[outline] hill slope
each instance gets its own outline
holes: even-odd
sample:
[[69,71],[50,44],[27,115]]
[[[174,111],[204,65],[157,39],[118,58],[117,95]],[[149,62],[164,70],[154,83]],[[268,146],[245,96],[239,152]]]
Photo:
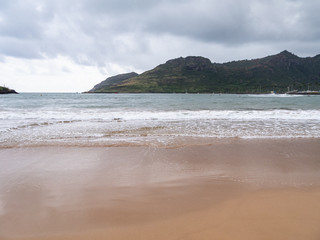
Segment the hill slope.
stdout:
[[110,86],[119,84],[120,83],[125,80],[129,79],[133,77],[138,76],[138,74],[134,72],[132,72],[130,73],[122,74],[110,77],[100,83],[96,85],[90,90],[87,92],[92,93],[98,93],[104,90],[104,89],[108,89]]
[[8,87],[4,87],[0,86],[0,94],[17,94],[17,92],[15,90],[7,88]]
[[320,55],[313,57],[301,58],[287,51],[284,51],[278,54],[259,59],[249,60],[235,61],[222,64],[212,63],[209,59],[201,57],[193,57],[179,58],[171,60],[139,75],[126,78],[116,82],[113,82],[98,89],[91,89],[95,92],[119,92],[142,93],[146,92],[151,93],[170,93],[174,92],[179,93],[185,92],[194,93],[210,93],[214,92],[231,93],[260,93],[272,91],[286,92],[289,86],[292,89],[305,90],[308,88],[316,90],[320,90]]

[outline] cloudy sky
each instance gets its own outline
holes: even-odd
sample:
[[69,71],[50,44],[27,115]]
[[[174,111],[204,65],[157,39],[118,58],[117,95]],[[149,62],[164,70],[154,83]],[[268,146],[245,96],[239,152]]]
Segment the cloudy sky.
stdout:
[[80,92],[88,90],[107,77],[117,74],[133,71],[140,73],[150,69],[170,59],[182,56],[203,56],[220,63],[234,60],[258,58],[274,54],[286,49],[301,57],[314,56],[320,53],[320,0],[146,0],[0,0],[0,85],[4,85],[22,92]]

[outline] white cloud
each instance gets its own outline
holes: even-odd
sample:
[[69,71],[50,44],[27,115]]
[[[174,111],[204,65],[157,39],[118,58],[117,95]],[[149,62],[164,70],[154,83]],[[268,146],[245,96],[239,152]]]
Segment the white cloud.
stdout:
[[0,62],[0,70],[2,77],[1,85],[5,85],[19,92],[80,92],[91,88],[92,86],[105,78],[105,76],[101,74],[97,68],[92,66],[84,66],[76,64],[66,57],[59,56],[55,58],[45,59],[21,59],[10,57],[6,57],[4,62]]

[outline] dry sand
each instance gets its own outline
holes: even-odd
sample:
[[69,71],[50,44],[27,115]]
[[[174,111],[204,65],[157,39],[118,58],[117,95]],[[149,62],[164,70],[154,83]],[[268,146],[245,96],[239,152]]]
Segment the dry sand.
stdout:
[[235,140],[220,141],[210,145],[188,146],[170,149],[166,148],[136,147],[44,147],[0,149],[0,239],[24,239],[33,240],[47,239],[58,240],[71,239],[231,239],[320,239],[320,139],[268,140]]

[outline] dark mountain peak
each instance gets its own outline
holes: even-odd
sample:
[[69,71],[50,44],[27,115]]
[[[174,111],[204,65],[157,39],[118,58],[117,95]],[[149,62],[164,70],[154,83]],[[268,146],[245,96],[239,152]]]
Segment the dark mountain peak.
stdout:
[[299,57],[292,53],[286,50],[283,51],[276,55],[276,56],[286,58],[299,58]]
[[207,58],[202,57],[198,56],[189,56],[184,58],[182,57],[174,59],[168,61],[164,64],[161,66],[164,66],[172,68],[177,68],[187,70],[195,70],[197,71],[213,69],[211,68],[213,67],[211,61]]
[[184,58],[182,57],[170,60],[167,61],[166,64],[186,64],[184,65],[191,64],[211,64],[211,61],[207,58],[206,58],[199,56],[188,56]]
[[264,59],[268,59],[269,64],[279,67],[288,68],[293,65],[298,65],[302,63],[303,59],[286,50],[284,51],[283,51],[278,54],[266,58]]

